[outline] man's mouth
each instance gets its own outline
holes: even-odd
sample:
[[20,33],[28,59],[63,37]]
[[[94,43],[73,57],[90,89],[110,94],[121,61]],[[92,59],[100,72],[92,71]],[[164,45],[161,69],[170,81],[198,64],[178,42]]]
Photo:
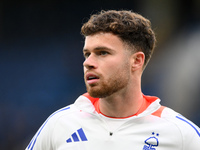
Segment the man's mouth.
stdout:
[[99,79],[99,76],[96,75],[92,73],[87,73],[86,76],[86,80],[88,84],[92,84],[96,83]]

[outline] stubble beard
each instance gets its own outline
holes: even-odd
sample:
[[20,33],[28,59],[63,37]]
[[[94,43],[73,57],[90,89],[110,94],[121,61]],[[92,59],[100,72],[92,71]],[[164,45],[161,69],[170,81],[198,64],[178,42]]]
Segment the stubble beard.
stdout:
[[89,86],[86,82],[87,93],[88,91],[89,95],[95,98],[104,98],[110,96],[115,93],[121,90],[126,87],[129,81],[129,79],[128,66],[130,65],[126,64],[122,70],[117,72],[118,73],[112,73],[114,74],[107,79],[106,79],[101,76],[100,77],[100,81],[97,83],[90,85]]

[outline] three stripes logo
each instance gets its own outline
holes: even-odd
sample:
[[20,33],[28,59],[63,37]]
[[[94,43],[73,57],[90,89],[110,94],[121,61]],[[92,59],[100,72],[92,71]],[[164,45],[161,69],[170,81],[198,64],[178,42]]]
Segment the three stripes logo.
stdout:
[[88,141],[84,132],[82,128],[79,129],[71,135],[71,138],[67,139],[66,142],[68,143],[75,142],[84,141]]

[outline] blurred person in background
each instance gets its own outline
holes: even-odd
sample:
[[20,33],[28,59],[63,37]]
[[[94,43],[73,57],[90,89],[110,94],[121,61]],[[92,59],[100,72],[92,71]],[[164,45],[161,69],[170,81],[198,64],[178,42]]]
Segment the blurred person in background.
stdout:
[[145,68],[149,61],[154,50],[156,39],[149,20],[138,14],[131,11],[120,11],[110,10],[100,12],[91,16],[89,20],[82,27],[81,31],[85,38],[85,44],[83,50],[85,60],[83,64],[84,68],[84,76],[86,87],[88,92],[78,97],[75,103],[58,110],[49,117],[40,128],[26,148],[28,150],[79,149],[94,150],[108,150],[112,149],[119,150],[123,149],[130,150],[137,149],[146,150],[155,149],[170,150],[174,149],[179,150],[188,149],[197,150],[200,146],[200,128],[178,113],[171,109],[160,104],[160,99],[156,97],[144,95],[141,89],[141,77]]

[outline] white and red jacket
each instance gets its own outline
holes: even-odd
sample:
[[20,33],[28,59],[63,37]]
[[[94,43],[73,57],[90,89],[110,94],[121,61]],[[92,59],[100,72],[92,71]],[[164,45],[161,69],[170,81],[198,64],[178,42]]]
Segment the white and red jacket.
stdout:
[[164,107],[159,104],[160,100],[156,97],[144,96],[145,101],[137,114],[127,118],[110,118],[101,114],[99,110],[99,99],[90,97],[87,93],[82,95],[76,100],[74,104],[70,105],[59,110],[52,114],[44,123],[37,132],[25,150],[200,150],[200,129],[190,121],[171,109],[166,107]]

